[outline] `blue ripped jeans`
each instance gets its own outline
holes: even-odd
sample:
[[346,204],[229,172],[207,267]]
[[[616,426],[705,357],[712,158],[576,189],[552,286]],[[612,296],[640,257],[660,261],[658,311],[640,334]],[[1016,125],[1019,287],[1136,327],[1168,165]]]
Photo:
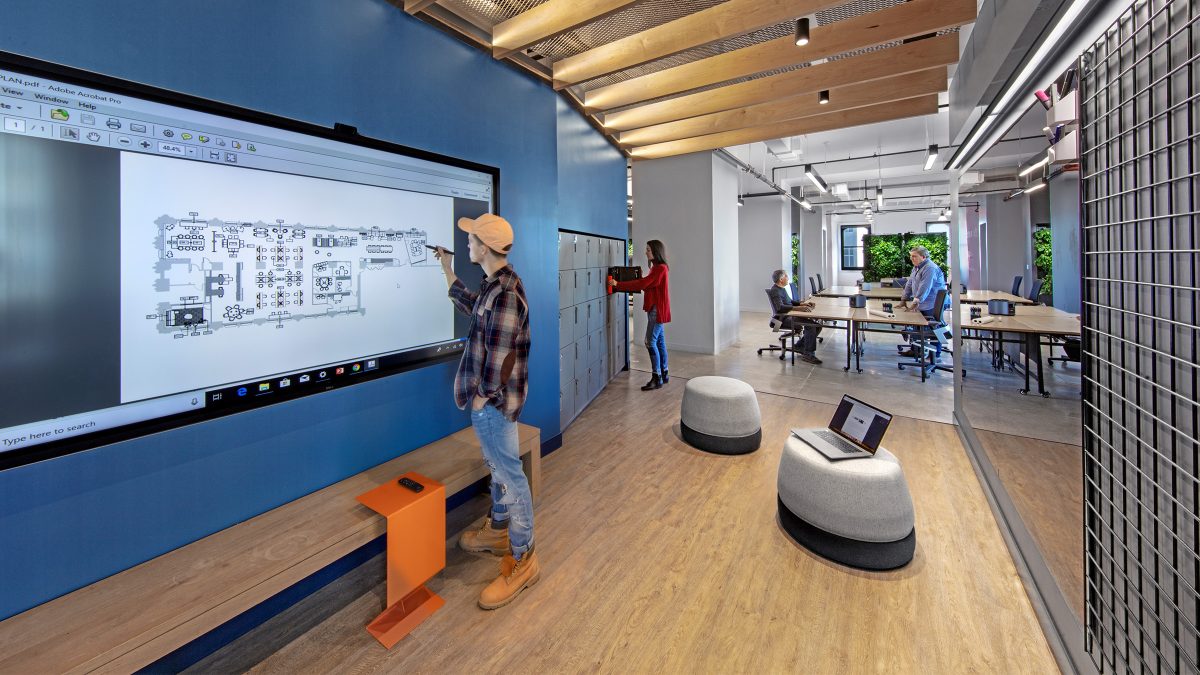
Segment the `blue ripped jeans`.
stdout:
[[472,426],[480,442],[484,459],[491,473],[492,519],[495,523],[508,522],[509,538],[514,557],[520,559],[533,545],[533,506],[530,488],[520,460],[517,422],[509,421],[494,405],[488,404],[481,409],[471,411]]
[[668,369],[668,361],[663,324],[658,322],[656,309],[651,309],[647,316],[647,324],[645,336],[645,342],[650,358],[652,372],[659,375]]

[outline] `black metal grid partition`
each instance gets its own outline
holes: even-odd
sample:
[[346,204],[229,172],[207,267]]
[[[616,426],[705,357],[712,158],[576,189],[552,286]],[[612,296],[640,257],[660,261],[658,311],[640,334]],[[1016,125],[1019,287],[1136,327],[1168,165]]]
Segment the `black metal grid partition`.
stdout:
[[1200,173],[1197,145],[1200,132],[1200,31],[1196,0],[1144,0],[1132,6],[1083,57],[1080,77],[1081,169],[1083,192],[1083,378],[1085,541],[1085,648],[1101,672],[1200,673],[1198,517],[1197,432],[1200,427],[1200,344],[1198,335],[1200,239],[1196,196]]

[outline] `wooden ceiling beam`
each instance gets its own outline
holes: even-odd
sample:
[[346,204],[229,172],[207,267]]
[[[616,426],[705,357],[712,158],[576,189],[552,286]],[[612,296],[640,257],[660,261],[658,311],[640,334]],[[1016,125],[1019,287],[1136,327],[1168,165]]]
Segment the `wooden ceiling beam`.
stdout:
[[832,89],[829,104],[819,104],[817,94],[809,93],[786,97],[770,102],[619,133],[619,140],[622,146],[642,146],[754,127],[759,127],[795,119],[864,107],[946,91],[948,82],[946,69],[942,67],[887,79]]
[[839,111],[766,125],[632,148],[629,155],[635,160],[660,158],[785,137],[814,133],[935,113],[938,109],[938,94],[928,94],[917,98],[843,111]]
[[429,7],[438,3],[440,0],[403,0],[403,9],[410,14],[414,14],[423,11]]
[[578,27],[634,4],[643,0],[548,0],[548,1],[496,25],[492,32],[493,56],[499,60],[527,47]]
[[762,28],[815,13],[821,10],[845,4],[850,0],[730,0],[718,5],[557,61],[553,65],[554,88],[558,89],[640,65],[716,41],[728,39]]
[[959,56],[958,36],[953,33],[886,49],[824,63],[790,72],[675,98],[603,115],[602,123],[609,132],[629,130],[766,102],[783,97],[815,92],[840,86],[882,79],[956,63]]
[[762,72],[812,61],[963,25],[974,20],[976,15],[976,0],[914,0],[906,3],[831,24],[812,28],[809,45],[797,47],[791,35],[588,91],[583,99],[588,111],[605,110],[756,74]]

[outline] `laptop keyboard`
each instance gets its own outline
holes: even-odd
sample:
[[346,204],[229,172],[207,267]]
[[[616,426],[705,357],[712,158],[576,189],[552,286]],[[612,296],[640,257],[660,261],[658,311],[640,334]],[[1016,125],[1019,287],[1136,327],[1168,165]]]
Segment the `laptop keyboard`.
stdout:
[[833,432],[828,430],[818,430],[814,432],[816,436],[829,443],[846,454],[856,454],[864,451],[860,448],[852,444]]

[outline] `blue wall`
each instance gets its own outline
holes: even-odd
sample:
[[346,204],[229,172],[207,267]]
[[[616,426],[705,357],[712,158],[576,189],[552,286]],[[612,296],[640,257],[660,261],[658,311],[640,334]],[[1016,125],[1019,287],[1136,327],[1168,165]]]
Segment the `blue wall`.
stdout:
[[[15,52],[324,125],[340,122],[357,126],[362,134],[500,167],[500,209],[517,231],[512,263],[524,279],[533,312],[530,399],[521,420],[546,430],[557,430],[557,219],[561,216],[587,230],[623,236],[625,221],[625,160],[544,84],[410,17],[383,0],[177,0],[172,2],[3,0],[0,50]],[[462,428],[469,422],[450,399],[455,364],[442,364],[348,388],[0,473],[0,615],[1,619],[270,509]]]

